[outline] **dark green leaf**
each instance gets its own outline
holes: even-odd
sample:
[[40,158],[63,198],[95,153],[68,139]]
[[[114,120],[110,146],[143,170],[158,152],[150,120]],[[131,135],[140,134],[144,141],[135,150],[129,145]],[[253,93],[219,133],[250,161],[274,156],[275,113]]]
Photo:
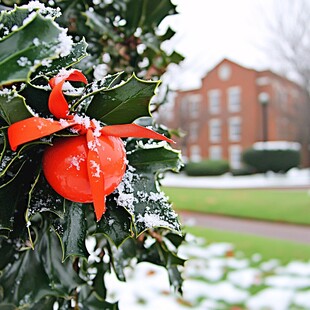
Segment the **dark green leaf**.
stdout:
[[72,290],[82,283],[76,272],[73,267],[72,261],[68,260],[62,263],[63,252],[59,240],[54,233],[48,227],[45,232],[42,228],[43,233],[44,233],[40,243],[36,245],[34,252],[41,257],[41,261],[44,266],[44,268],[49,277],[50,286],[53,292],[51,295],[70,297],[72,293]]
[[32,185],[31,189],[29,193],[28,206],[28,215],[29,221],[36,213],[49,212],[55,214],[59,217],[64,217],[64,198],[55,192],[52,188],[47,182],[42,172],[36,177],[36,178]]
[[[49,117],[52,115],[51,114],[48,107],[48,100],[50,93],[50,91],[45,90],[41,88],[39,88],[34,85],[28,84],[21,92],[20,94],[24,97],[26,101],[28,106],[36,113],[37,113],[42,117]],[[47,86],[47,80],[43,81],[39,81],[42,83],[41,85]]]
[[128,266],[129,261],[137,255],[137,250],[136,243],[137,241],[135,239],[129,238],[118,248],[116,246],[112,245],[110,249],[110,257],[112,262],[113,268],[117,277],[120,281],[126,281],[126,279],[124,271],[125,267]]
[[123,124],[130,123],[140,117],[146,116],[150,116],[149,107],[149,103],[159,82],[141,81],[143,80],[138,79],[134,74],[128,81],[110,90],[102,91],[94,96],[86,112],[89,116],[101,121],[104,123],[111,125],[116,124]]
[[0,229],[3,230],[7,229],[12,231],[14,223],[14,215],[18,205],[20,209],[20,200],[22,199],[24,187],[23,188],[24,176],[26,171],[25,167],[25,162],[22,161],[20,170],[17,173],[14,178],[13,178],[8,182],[1,186],[0,187],[0,206],[1,204],[0,213]]
[[168,57],[170,61],[170,62],[177,63],[178,63],[184,60],[185,59],[184,56],[179,53],[178,53],[174,51],[172,51],[174,52],[170,55]]
[[[15,252],[14,249],[12,245],[12,240],[9,240],[4,238],[0,238],[0,253],[1,251],[0,260],[0,270],[4,269],[13,259],[14,261],[14,255],[16,254],[16,250]],[[0,301],[1,299],[1,292],[0,294]]]
[[101,297],[101,299],[105,299],[106,298],[106,294],[107,292],[105,283],[104,278],[105,273],[108,271],[110,271],[109,266],[110,265],[103,263],[101,260],[97,265],[96,263],[97,272],[95,277],[93,281],[93,288],[97,295]]
[[[29,81],[30,73],[41,64],[43,60],[55,58],[57,57],[59,52],[58,50],[60,42],[59,36],[62,31],[52,19],[41,16],[39,12],[32,12],[36,15],[21,27],[14,31],[10,30],[9,35],[4,36],[0,41],[0,85],[9,84],[16,82]],[[26,9],[17,8],[9,12],[3,11],[0,17],[0,20],[5,19],[8,14],[19,20],[25,17],[25,10],[30,15],[31,13]]]
[[70,256],[79,256],[87,258],[88,254],[86,249],[85,242],[87,228],[86,223],[85,214],[86,204],[71,202],[67,200],[65,202],[65,212],[63,220],[59,219],[56,220],[54,226],[60,238],[62,244],[63,250],[63,260],[65,260]]
[[127,157],[129,161],[129,168],[126,172],[122,182],[118,189],[119,195],[116,202],[127,209],[134,216],[134,227],[138,236],[147,229],[157,227],[162,227],[180,232],[180,225],[177,216],[173,210],[171,205],[164,193],[160,191],[159,184],[157,178],[158,172],[168,170],[177,170],[180,166],[180,153],[167,146],[160,146],[151,148],[139,148],[131,152]]
[[184,266],[185,260],[177,256],[177,254],[169,250],[167,246],[164,241],[158,242],[157,240],[149,249],[144,249],[146,253],[140,261],[147,261],[151,263],[163,266],[167,269],[170,283],[175,289],[181,293],[181,289],[183,281],[181,274],[179,270],[178,266]]
[[49,230],[48,225],[44,225],[38,232],[38,236],[35,250],[26,250],[18,253],[18,256],[14,255],[14,259],[3,269],[0,275],[0,289],[3,297],[0,306],[5,303],[15,305],[17,308],[22,306],[26,308],[33,309],[40,305],[46,303],[50,305],[51,301],[44,298],[50,296],[60,297],[69,299],[74,288],[81,284],[81,282],[72,266],[71,261],[61,263],[62,254],[62,250],[59,242],[55,234]]
[[81,310],[119,310],[118,303],[112,303],[114,304],[105,301],[101,299],[94,293],[93,293],[89,295],[87,299],[81,300],[82,307]]
[[106,21],[105,17],[97,13],[94,10],[92,11],[89,10],[85,12],[82,15],[86,16],[86,25],[93,31],[101,35],[106,35],[108,34],[113,40],[117,41],[119,38],[115,33],[113,27],[111,27],[111,23]]
[[2,287],[4,294],[4,301],[13,303],[14,305],[19,306],[30,304],[39,300],[46,295],[51,293],[50,280],[42,262],[38,251],[27,250],[13,264],[7,266],[4,270],[0,278],[0,286]]
[[127,238],[131,237],[132,233],[131,228],[131,223],[132,219],[130,215],[124,208],[117,206],[116,201],[112,198],[107,201],[107,211],[99,222],[98,221],[96,233],[104,233],[107,237],[111,239],[116,246],[120,246]]
[[177,248],[183,243],[185,239],[185,235],[181,235],[170,232],[166,234],[165,237],[166,238]]
[[[29,15],[28,11],[29,10],[17,8],[19,9],[7,11],[5,9],[1,10],[0,19],[1,24],[3,24],[3,27],[1,27],[0,32],[0,37],[2,38],[7,35],[8,35],[9,30],[13,28],[12,27],[16,25],[18,29],[19,28],[23,26],[24,19],[25,20]],[[11,9],[7,8],[7,10]]]
[[0,118],[2,118],[8,125],[33,116],[30,112],[28,108],[26,106],[25,98],[17,94],[18,93],[14,90],[10,91],[8,89],[8,93],[0,93]]
[[74,44],[73,43],[72,49],[69,55],[52,60],[52,61],[49,66],[42,66],[38,68],[35,74],[36,75],[42,75],[46,74],[48,75],[57,74],[61,68],[67,68],[77,63],[87,56],[87,51],[86,53],[87,45],[87,44],[84,38],[79,42]]
[[174,36],[176,32],[169,26],[165,33],[166,34],[161,35],[160,37],[161,41],[164,41],[169,40]]
[[89,105],[92,100],[92,96],[102,91],[107,90],[116,85],[114,84],[118,81],[119,83],[120,78],[123,73],[122,72],[111,75],[110,75],[105,78],[106,79],[95,81],[86,85],[82,95],[78,100],[72,102],[71,105],[72,105],[71,110],[75,110],[81,113],[84,113],[87,109]]
[[[129,0],[127,5],[127,9],[124,17],[127,22],[127,26],[132,29],[136,29],[137,27],[141,27],[145,31],[150,31],[150,29],[153,29],[158,26],[163,19],[168,15],[174,14],[176,13],[175,8],[176,6],[172,4],[170,0],[160,0],[156,1],[150,0],[139,1],[135,0]],[[136,9],[140,6],[140,10]]]
[[36,303],[32,305],[31,306],[31,310],[42,310],[53,309],[53,306],[55,302],[57,299],[55,297],[47,296],[43,298]]

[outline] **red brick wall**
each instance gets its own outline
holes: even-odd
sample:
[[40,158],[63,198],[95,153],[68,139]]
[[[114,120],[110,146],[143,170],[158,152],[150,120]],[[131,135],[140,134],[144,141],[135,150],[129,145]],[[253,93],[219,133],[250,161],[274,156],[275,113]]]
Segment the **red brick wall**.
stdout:
[[[193,145],[199,145],[201,158],[206,158],[210,157],[209,150],[210,146],[217,145],[222,148],[222,159],[229,159],[229,149],[231,145],[239,145],[243,150],[249,147],[255,142],[263,140],[263,118],[262,106],[259,101],[258,97],[261,92],[265,92],[269,94],[269,100],[267,108],[268,124],[268,140],[273,141],[278,140],[297,141],[299,129],[298,122],[298,110],[301,103],[296,97],[300,97],[301,89],[294,83],[269,71],[265,71],[259,72],[251,69],[245,68],[231,61],[224,59],[207,74],[202,80],[202,84],[200,89],[178,92],[175,99],[174,112],[174,117],[167,126],[181,129],[187,134],[185,138],[178,140],[178,145],[183,151],[183,155],[190,158],[190,150]],[[237,112],[231,112],[228,108],[228,94],[227,92],[230,87],[239,87],[241,91],[241,109]],[[228,134],[229,120],[232,116],[241,118],[241,137],[240,141],[230,141]],[[216,89],[221,93],[220,113],[215,115],[210,113],[209,108],[208,91]],[[219,119],[221,123],[221,140],[218,142],[212,142],[209,138],[210,121],[215,118]],[[197,115],[192,115],[193,106],[192,99],[182,104],[183,99],[189,96],[200,95],[201,99]],[[191,133],[191,129],[195,129],[195,126],[198,127],[198,135],[196,139]],[[223,70],[225,66],[230,69],[229,74]],[[190,125],[195,122],[197,125]]]

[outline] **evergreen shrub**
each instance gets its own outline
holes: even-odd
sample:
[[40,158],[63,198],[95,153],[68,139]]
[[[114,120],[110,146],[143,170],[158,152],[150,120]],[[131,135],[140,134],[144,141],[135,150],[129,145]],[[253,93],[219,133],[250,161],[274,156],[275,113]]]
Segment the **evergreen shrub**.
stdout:
[[284,173],[291,169],[291,168],[299,166],[300,162],[300,153],[298,150],[288,149],[259,149],[249,148],[243,152],[242,159],[245,164],[251,166],[259,173],[264,173],[268,171],[278,172],[282,172]]

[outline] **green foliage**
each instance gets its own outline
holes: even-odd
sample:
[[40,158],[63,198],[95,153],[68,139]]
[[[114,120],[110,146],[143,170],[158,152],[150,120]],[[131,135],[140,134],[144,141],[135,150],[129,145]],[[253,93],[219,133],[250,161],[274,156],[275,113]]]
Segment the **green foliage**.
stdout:
[[294,167],[298,167],[300,163],[300,152],[296,150],[284,149],[286,150],[268,150],[270,149],[260,150],[251,148],[243,152],[242,158],[243,162],[249,166],[253,167],[255,170],[255,172],[264,173],[268,171],[279,172],[286,172],[290,169]]
[[63,1],[55,0],[55,5],[61,7],[63,14],[58,20],[61,25],[69,29],[69,33],[74,37],[87,37],[90,45],[91,55],[87,58],[81,64],[83,70],[93,71],[93,65],[104,64],[106,72],[112,74],[121,70],[128,73],[137,72],[139,77],[143,77],[150,78],[155,76],[158,77],[163,74],[170,63],[178,63],[184,58],[174,50],[171,54],[167,54],[161,47],[161,43],[171,38],[175,33],[172,29],[168,28],[164,33],[159,33],[159,25],[165,17],[176,13],[175,7],[170,0],[159,0],[155,2],[151,0],[116,0],[109,2],[101,2],[92,6],[90,11],[88,1],[81,1],[61,0]]
[[[99,222],[95,222],[92,203],[84,204],[67,201],[53,190],[44,178],[41,167],[42,156],[47,145],[52,144],[54,137],[74,135],[67,130],[20,146],[16,153],[11,150],[8,142],[7,129],[12,123],[37,115],[47,118],[52,116],[48,108],[49,89],[48,80],[62,69],[79,66],[91,73],[93,66],[100,63],[103,54],[110,54],[109,72],[115,74],[93,81],[89,73],[89,83],[80,94],[66,96],[72,113],[84,114],[109,125],[130,123],[144,117],[150,118],[150,101],[159,83],[139,79],[132,72],[135,68],[138,75],[143,76],[147,72],[149,77],[163,73],[170,62],[178,62],[183,58],[175,53],[168,55],[159,48],[162,42],[172,37],[174,32],[169,30],[163,35],[157,35],[157,27],[165,16],[176,13],[170,0],[163,0],[156,4],[152,1],[114,1],[109,4],[94,5],[94,10],[90,10],[88,1],[54,1],[63,8],[63,15],[58,17],[59,11],[41,6],[37,8],[17,7],[10,11],[2,11],[0,18],[4,26],[1,30],[0,49],[0,251],[0,308],[51,309],[56,301],[61,309],[69,309],[73,303],[76,309],[118,309],[117,304],[106,303],[105,273],[114,270],[121,280],[125,280],[122,269],[136,261],[147,261],[166,267],[172,284],[180,292],[182,281],[178,267],[185,263],[177,255],[177,249],[183,239],[179,221],[168,199],[160,189],[159,174],[169,170],[178,171],[181,165],[180,153],[163,143],[133,139],[127,140],[128,166],[122,184],[106,199],[107,211]],[[74,42],[58,24],[69,25],[69,32],[79,39]],[[139,62],[146,58],[150,60],[147,66],[140,66]],[[170,135],[158,126],[152,124],[154,130]],[[141,43],[146,47],[142,53],[137,52]],[[154,238],[154,243],[150,248],[145,242]],[[126,27],[122,26],[119,18],[126,19]],[[11,6],[15,1],[8,0],[4,3]],[[88,56],[85,51],[89,43]],[[121,68],[126,74],[119,73]],[[171,243],[176,247],[172,251]],[[82,39],[83,34],[88,40]]]
[[223,160],[202,160],[204,161],[196,162],[190,162],[186,164],[185,169],[186,174],[190,176],[212,176],[221,175],[229,171],[229,165],[227,161]]

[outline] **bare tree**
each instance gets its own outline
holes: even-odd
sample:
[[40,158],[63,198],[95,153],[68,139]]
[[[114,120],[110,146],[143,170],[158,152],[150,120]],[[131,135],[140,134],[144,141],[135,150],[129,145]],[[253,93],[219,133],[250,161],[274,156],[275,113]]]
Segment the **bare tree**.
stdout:
[[268,14],[267,21],[268,32],[270,39],[268,46],[268,53],[272,58],[274,66],[280,71],[300,84],[304,91],[304,96],[305,104],[300,106],[299,120],[301,127],[299,138],[304,147],[304,154],[307,158],[307,164],[310,165],[310,156],[309,152],[310,138],[310,0],[275,0],[273,10]]

